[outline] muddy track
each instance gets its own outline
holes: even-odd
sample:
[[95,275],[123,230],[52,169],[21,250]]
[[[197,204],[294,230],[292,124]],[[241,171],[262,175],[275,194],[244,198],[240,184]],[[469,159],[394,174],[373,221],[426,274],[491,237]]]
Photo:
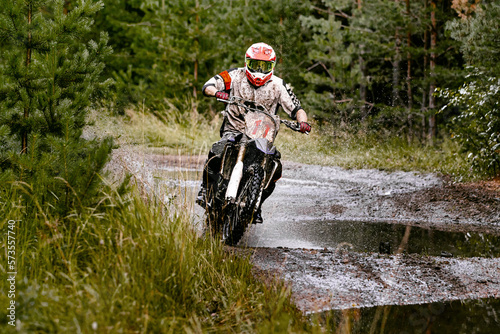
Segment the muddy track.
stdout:
[[[500,238],[500,184],[494,181],[472,184],[453,184],[442,178],[429,174],[399,172],[391,173],[375,170],[345,170],[340,168],[306,165],[284,161],[283,175],[274,193],[265,204],[263,210],[264,224],[251,227],[234,251],[250,253],[257,270],[285,280],[291,287],[297,306],[306,313],[330,309],[341,309],[385,305],[404,305],[463,299],[500,298],[500,263],[498,245]],[[178,157],[142,154],[121,148],[115,152],[114,159],[109,168],[116,172],[125,167],[147,182],[158,183],[159,175],[166,170],[201,170],[204,157]],[[182,182],[192,199],[198,190],[199,173]],[[203,212],[194,205],[194,213],[201,224]],[[464,250],[464,244],[474,242],[472,250]]]

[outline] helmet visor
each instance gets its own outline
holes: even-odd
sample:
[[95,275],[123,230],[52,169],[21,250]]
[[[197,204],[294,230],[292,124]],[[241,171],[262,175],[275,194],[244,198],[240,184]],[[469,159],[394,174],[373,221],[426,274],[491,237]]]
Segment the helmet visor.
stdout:
[[273,70],[275,63],[271,61],[258,60],[252,59],[246,59],[246,62],[247,68],[253,72],[258,72],[266,74]]

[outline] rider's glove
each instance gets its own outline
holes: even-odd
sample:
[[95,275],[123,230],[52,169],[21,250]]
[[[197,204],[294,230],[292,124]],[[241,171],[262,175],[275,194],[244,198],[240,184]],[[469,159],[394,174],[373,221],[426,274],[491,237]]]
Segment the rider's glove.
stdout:
[[310,132],[311,130],[311,126],[306,122],[301,122],[299,123],[300,127],[299,131],[302,133]]
[[223,91],[218,91],[215,93],[215,97],[219,99],[225,100],[229,100],[229,94]]

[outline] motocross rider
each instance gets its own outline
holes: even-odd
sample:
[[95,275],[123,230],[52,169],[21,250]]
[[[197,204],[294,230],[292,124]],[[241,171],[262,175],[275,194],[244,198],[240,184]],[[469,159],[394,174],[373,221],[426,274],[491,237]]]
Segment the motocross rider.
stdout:
[[[225,100],[232,96],[255,102],[264,106],[269,112],[276,114],[280,105],[289,116],[300,124],[300,132],[305,133],[311,131],[311,127],[307,122],[307,115],[301,106],[300,102],[292,91],[291,87],[273,73],[276,62],[276,55],[272,47],[264,43],[256,43],[249,47],[245,55],[245,67],[229,69],[218,74],[207,81],[201,90],[206,97],[214,97]],[[238,106],[227,104],[224,113],[224,119],[221,129],[221,139],[213,145],[204,168],[202,183],[196,202],[204,208],[206,204],[207,182],[213,182],[220,168],[221,158],[225,144],[229,140],[234,141],[245,129],[245,122]],[[281,164],[278,159],[279,166],[273,177],[273,181],[263,193],[261,203],[270,196],[275,187],[275,183],[281,176]],[[260,206],[254,215],[254,223],[263,223]],[[281,156],[278,151],[277,158]]]

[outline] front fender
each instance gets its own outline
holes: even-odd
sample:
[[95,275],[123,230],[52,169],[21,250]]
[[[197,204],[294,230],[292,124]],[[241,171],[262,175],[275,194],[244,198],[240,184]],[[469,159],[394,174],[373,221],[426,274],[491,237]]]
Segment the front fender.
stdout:
[[273,155],[276,153],[276,147],[270,142],[264,138],[257,138],[253,141],[255,141],[255,145],[257,149],[266,154]]

